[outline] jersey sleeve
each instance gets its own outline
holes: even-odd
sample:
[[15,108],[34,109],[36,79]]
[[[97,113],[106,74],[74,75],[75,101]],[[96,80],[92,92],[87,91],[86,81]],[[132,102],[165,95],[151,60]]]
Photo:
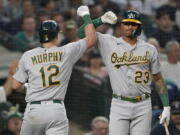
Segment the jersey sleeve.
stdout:
[[14,79],[22,83],[25,83],[27,81],[28,77],[27,71],[25,67],[25,64],[26,60],[25,62],[26,57],[24,53],[19,61],[18,66],[16,72],[13,77]]
[[108,54],[109,48],[110,50],[108,43],[107,42],[110,38],[110,36],[105,34],[102,34],[98,32],[96,33],[97,37],[97,46],[99,50],[103,60],[103,62],[106,62],[106,54]]
[[82,56],[85,51],[86,51],[87,47],[85,39],[81,39],[83,40],[80,40],[76,42],[71,43],[65,46],[65,47],[67,51],[70,56],[70,61],[71,59],[72,63],[74,63]]
[[5,87],[0,87],[0,103],[5,102],[6,102],[6,94],[4,88]]
[[154,46],[153,53],[151,60],[151,73],[154,74],[158,74],[156,73],[160,72],[161,68],[160,70],[160,65],[158,53],[156,48]]
[[106,34],[102,34],[98,32],[97,33],[97,45],[100,51],[105,51],[109,48],[108,47],[105,43],[105,42],[107,38],[105,37],[108,37],[104,35]]

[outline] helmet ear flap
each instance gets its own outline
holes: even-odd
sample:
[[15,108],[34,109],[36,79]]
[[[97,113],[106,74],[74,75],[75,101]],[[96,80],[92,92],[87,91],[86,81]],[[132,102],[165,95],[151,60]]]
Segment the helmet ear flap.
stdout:
[[141,35],[142,27],[142,25],[139,25],[137,29],[132,32],[132,34],[134,37],[139,36]]

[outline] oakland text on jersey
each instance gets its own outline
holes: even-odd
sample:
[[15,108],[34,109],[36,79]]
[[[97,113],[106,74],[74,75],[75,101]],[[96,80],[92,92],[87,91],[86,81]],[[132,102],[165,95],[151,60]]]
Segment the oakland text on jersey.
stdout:
[[48,53],[44,53],[37,55],[31,57],[31,58],[33,65],[42,63],[53,62],[62,61],[62,56],[63,52],[50,52]]
[[111,62],[117,65],[115,65],[116,68],[120,68],[120,67],[125,65],[127,66],[131,65],[142,64],[149,63],[149,60],[150,52],[148,51],[147,50],[143,56],[136,56],[132,53],[124,52],[122,58],[121,56],[117,56],[119,55],[115,52],[113,52],[113,54],[111,56]]

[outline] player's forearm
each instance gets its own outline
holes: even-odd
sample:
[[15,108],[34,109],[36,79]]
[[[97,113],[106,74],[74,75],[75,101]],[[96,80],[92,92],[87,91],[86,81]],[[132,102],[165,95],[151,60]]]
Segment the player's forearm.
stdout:
[[12,84],[12,88],[16,90],[22,87],[23,85],[24,84],[20,82],[14,79],[13,78]]
[[162,102],[163,106],[169,106],[169,99],[167,89],[163,79],[161,73],[157,73],[159,74],[153,75],[153,78],[158,92],[160,96],[160,98]]
[[85,41],[86,39],[87,48],[91,48],[94,44],[95,46],[96,40],[96,32],[94,27],[92,23],[92,21],[89,15],[87,15],[83,17],[84,23],[86,24],[85,29],[85,33],[86,37]]
[[12,82],[13,78],[12,75],[8,75],[8,76],[4,85],[4,88],[6,96],[9,96],[12,92],[12,88],[13,90],[12,86]]
[[[85,36],[84,27],[85,29],[86,24],[82,24],[84,25],[80,26],[80,28],[78,28],[77,32],[76,32],[78,37],[80,38],[84,38]],[[95,28],[96,28],[103,24],[100,17],[99,18],[92,20],[92,22]]]

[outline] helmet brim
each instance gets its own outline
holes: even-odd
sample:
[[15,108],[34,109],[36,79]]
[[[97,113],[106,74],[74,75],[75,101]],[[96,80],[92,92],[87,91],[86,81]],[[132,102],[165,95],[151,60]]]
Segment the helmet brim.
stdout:
[[142,24],[142,22],[138,20],[134,19],[124,19],[120,22],[131,22],[139,24]]

